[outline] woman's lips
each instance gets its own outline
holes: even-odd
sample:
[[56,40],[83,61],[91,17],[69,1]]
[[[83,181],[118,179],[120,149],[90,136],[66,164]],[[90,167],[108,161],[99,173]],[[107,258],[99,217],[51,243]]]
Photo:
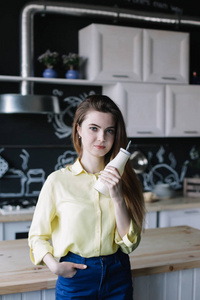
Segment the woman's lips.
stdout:
[[100,150],[106,149],[105,148],[105,146],[99,145],[95,145],[94,147]]

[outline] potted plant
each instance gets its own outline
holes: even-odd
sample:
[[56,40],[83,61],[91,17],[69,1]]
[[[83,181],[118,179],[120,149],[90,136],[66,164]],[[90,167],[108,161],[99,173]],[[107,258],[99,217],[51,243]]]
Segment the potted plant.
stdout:
[[54,67],[58,64],[59,60],[59,54],[56,52],[52,52],[48,49],[46,52],[38,57],[38,61],[43,64],[46,68],[43,73],[43,77],[48,78],[55,78],[57,77],[57,73],[54,69]]
[[79,68],[81,60],[80,56],[78,54],[74,53],[70,53],[67,55],[62,55],[62,59],[63,65],[67,70],[65,77],[69,79],[79,79]]

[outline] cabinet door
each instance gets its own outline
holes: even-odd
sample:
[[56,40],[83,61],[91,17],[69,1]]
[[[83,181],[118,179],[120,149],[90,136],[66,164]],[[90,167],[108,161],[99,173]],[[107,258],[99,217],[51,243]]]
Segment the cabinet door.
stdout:
[[116,102],[121,110],[126,124],[127,134],[130,137],[160,137],[164,136],[164,127],[165,123],[164,104],[165,99],[164,98],[165,89],[164,85],[148,84],[117,83],[116,85],[112,86],[103,86],[103,93],[111,97],[112,100]]
[[166,88],[166,136],[200,136],[200,125],[199,121],[200,111],[200,86],[194,85],[186,85],[188,86],[180,85],[168,85]]
[[86,69],[86,73],[81,76],[90,80],[104,80],[118,81],[116,80],[125,81],[142,81],[142,29],[118,26],[108,25],[92,24],[79,31],[79,52],[80,56],[85,57],[86,61],[85,65]]
[[144,29],[143,38],[143,78],[145,82],[178,83],[189,83],[189,33],[175,32],[171,31],[157,30]]
[[0,241],[4,240],[3,239],[3,223],[0,223]]
[[185,225],[199,229],[200,229],[200,208],[196,208],[194,209],[181,210],[173,211],[163,211],[159,213],[159,227],[181,226]]
[[148,212],[147,214],[146,212],[145,221],[145,229],[156,228],[157,226],[157,212]]
[[25,221],[23,222],[12,222],[4,223],[4,240],[13,240],[17,239],[26,238],[29,231],[29,230],[31,223],[30,221]]

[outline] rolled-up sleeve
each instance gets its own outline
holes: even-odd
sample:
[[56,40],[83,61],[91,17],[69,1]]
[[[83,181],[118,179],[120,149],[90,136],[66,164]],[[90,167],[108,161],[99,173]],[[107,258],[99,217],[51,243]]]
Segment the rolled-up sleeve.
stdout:
[[141,235],[139,230],[136,224],[135,224],[132,219],[130,223],[129,231],[126,235],[121,238],[116,228],[115,237],[115,243],[118,244],[121,249],[124,253],[128,254],[135,250],[138,246],[140,242],[141,239]]
[[53,254],[53,248],[49,240],[51,239],[52,231],[52,221],[55,215],[55,207],[54,202],[52,198],[52,190],[51,185],[48,178],[40,193],[38,201],[29,232],[28,242],[30,249],[30,257],[32,262],[36,265],[41,263],[44,257],[48,252]]
[[51,253],[53,256],[53,249],[49,242],[46,242],[44,239],[42,242],[41,238],[39,243],[37,243],[37,236],[36,239],[33,235],[33,237],[31,237],[29,241],[30,251],[30,257],[33,264],[37,265],[41,263],[42,263],[44,257],[47,253]]

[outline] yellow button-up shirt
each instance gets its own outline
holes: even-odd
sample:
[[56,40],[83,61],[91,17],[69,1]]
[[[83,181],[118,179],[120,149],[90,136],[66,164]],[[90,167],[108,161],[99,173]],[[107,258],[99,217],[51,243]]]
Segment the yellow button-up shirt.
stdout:
[[78,158],[75,163],[52,173],[48,177],[41,190],[34,214],[29,234],[28,240],[31,251],[31,259],[34,264],[40,264],[43,258],[48,252],[58,258],[64,256],[70,251],[84,257],[92,257],[112,254],[116,252],[120,246],[123,252],[128,253],[132,252],[138,245],[140,240],[140,233],[136,225],[131,221],[129,233],[121,239],[117,231],[115,219],[114,206],[111,198],[101,194],[93,188],[99,174],[93,174],[85,172]]

